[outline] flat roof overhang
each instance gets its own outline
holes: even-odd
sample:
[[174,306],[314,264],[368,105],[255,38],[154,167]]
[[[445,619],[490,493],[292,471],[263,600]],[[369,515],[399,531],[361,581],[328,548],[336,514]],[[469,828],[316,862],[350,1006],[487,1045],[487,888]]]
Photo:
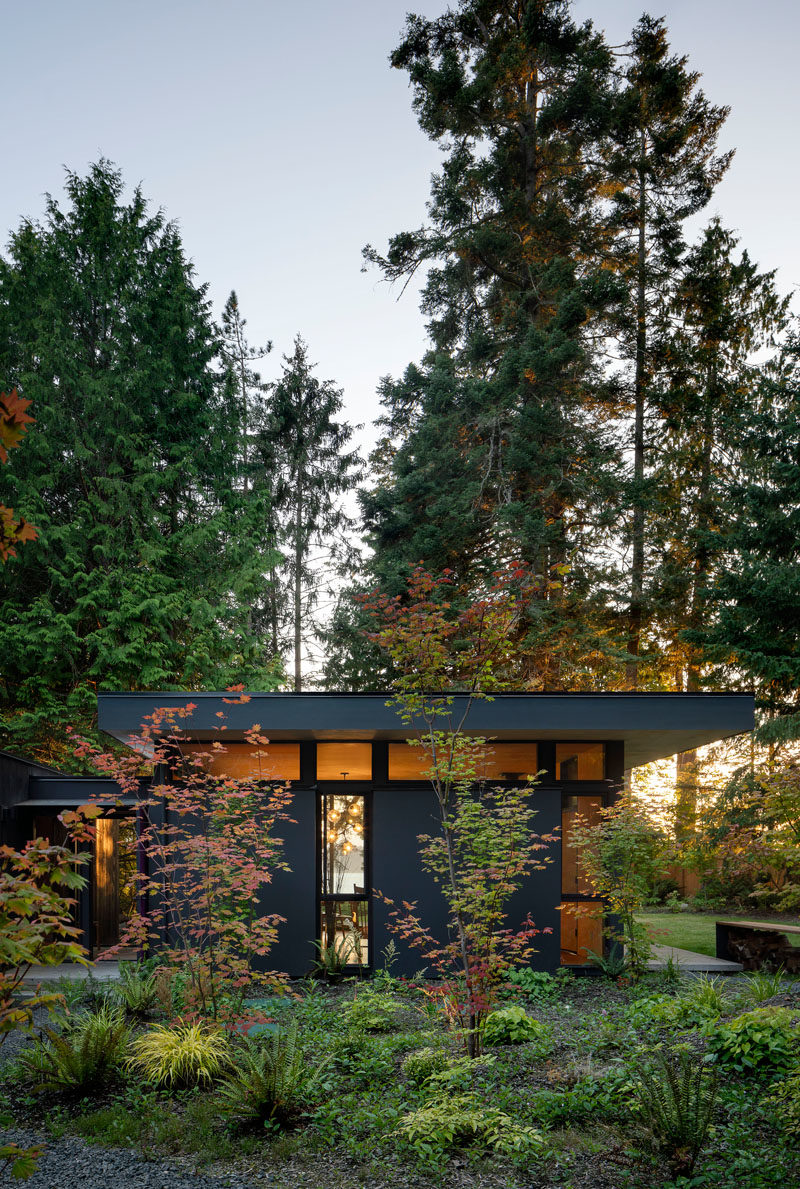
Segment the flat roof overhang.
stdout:
[[[505,693],[472,702],[465,724],[466,733],[504,740],[624,741],[626,768],[636,766],[753,730],[755,701],[752,694],[636,693]],[[141,724],[158,709],[196,706],[190,717],[174,721],[183,736],[200,741],[219,739],[227,744],[242,741],[254,723],[271,741],[304,740],[402,740],[413,736],[415,730],[404,724],[396,708],[387,704],[388,694],[316,693],[247,693],[243,696],[220,692],[178,693],[113,693],[98,694],[98,725],[101,730],[133,748]],[[453,696],[453,722],[459,720],[467,703],[465,695]]]
[[124,794],[114,780],[103,778],[77,777],[62,774],[55,776],[32,776],[29,780],[26,799],[13,804],[14,809],[24,808],[34,812],[51,808],[76,808],[84,804],[93,803],[110,810],[120,807],[131,808],[137,805],[137,798]]

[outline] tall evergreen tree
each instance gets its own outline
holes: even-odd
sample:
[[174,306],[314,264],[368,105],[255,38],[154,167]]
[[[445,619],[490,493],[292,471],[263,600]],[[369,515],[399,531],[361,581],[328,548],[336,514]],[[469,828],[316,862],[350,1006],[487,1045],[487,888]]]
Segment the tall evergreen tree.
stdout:
[[702,647],[702,658],[711,668],[710,679],[754,688],[765,719],[762,731],[765,740],[800,738],[800,481],[800,330],[796,324],[776,363],[761,377],[756,411],[745,419],[732,417],[725,428],[722,448],[735,449],[743,460],[730,492],[731,516],[721,546],[721,556],[708,592],[714,615],[710,622],[699,624],[691,634],[693,645]]
[[285,627],[293,659],[294,688],[298,691],[303,687],[304,650],[313,647],[325,630],[318,613],[320,599],[327,586],[331,602],[335,596],[335,581],[340,571],[347,572],[352,568],[353,547],[347,535],[353,526],[341,498],[353,490],[363,474],[358,451],[349,449],[354,427],[336,419],[342,409],[342,391],[331,381],[320,381],[313,373],[306,344],[298,334],[291,357],[285,355],[282,377],[271,387],[266,421],[258,437],[258,450],[264,474],[271,476],[272,496],[284,560],[282,569],[288,592]]
[[374,572],[390,589],[420,557],[433,569],[449,564],[473,590],[488,572],[511,556],[520,556],[546,577],[569,570],[559,590],[545,581],[540,607],[532,608],[526,629],[535,640],[523,679],[537,687],[581,683],[587,656],[602,640],[589,615],[594,585],[593,555],[613,505],[616,458],[608,429],[612,395],[592,355],[600,311],[616,299],[616,277],[603,266],[606,232],[602,222],[603,151],[610,108],[611,53],[591,25],[575,26],[564,0],[534,0],[510,4],[492,0],[464,0],[433,22],[409,16],[404,39],[391,61],[410,75],[420,125],[445,151],[444,167],[434,180],[427,227],[393,237],[385,257],[368,247],[366,254],[391,281],[407,278],[422,265],[430,268],[422,297],[433,348],[421,367],[410,368],[401,382],[384,386],[389,462],[386,477],[364,502],[375,554]]
[[653,385],[657,383],[654,332],[682,270],[685,221],[705,207],[733,155],[717,151],[718,134],[730,109],[712,106],[698,86],[700,75],[688,69],[687,58],[671,54],[664,20],[644,15],[633,29],[622,86],[616,97],[609,163],[612,199],[609,226],[612,236],[612,259],[625,285],[626,301],[612,313],[611,337],[627,366],[632,416],[632,472],[627,501],[626,549],[630,558],[627,621],[627,685],[635,689],[639,683],[640,654],[654,610],[647,588],[649,575],[646,518],[654,493],[651,481],[663,429],[653,399]]
[[267,386],[252,365],[265,358],[272,351],[272,342],[268,341],[263,347],[253,347],[248,340],[246,331],[247,321],[242,315],[237,294],[232,290],[221,313],[221,353],[228,370],[227,377],[232,406],[239,413],[241,490],[246,493],[253,491],[258,498],[264,520],[265,562],[268,566],[262,596],[248,606],[248,631],[268,643],[271,656],[277,663],[280,659],[278,635],[285,593],[278,577],[279,554],[279,531],[276,518],[273,476],[260,466],[256,446],[257,436],[267,417]]
[[13,505],[28,509],[40,535],[1,575],[5,612],[1,627],[3,737],[7,741],[54,756],[48,745],[63,723],[93,720],[95,689],[200,688],[249,679],[268,686],[276,679],[247,628],[247,608],[262,588],[260,508],[237,488],[240,420],[226,393],[205,287],[196,285],[176,228],[161,212],[151,213],[139,188],[125,203],[120,172],[102,159],[83,177],[67,174],[65,208],[49,197],[42,222],[25,221],[11,239],[6,258],[0,261],[0,375],[35,404],[37,425],[14,472],[1,477]]
[[[759,407],[764,365],[753,362],[759,353],[774,346],[786,323],[787,300],[776,293],[773,273],[761,273],[745,251],[737,255],[737,238],[714,219],[697,244],[687,252],[662,325],[653,340],[658,381],[650,392],[664,429],[652,480],[659,514],[647,523],[650,548],[662,560],[653,570],[652,586],[664,673],[670,689],[697,692],[708,682],[697,637],[712,616],[709,594],[723,555],[727,534],[739,511],[732,492],[752,463],[742,447]],[[678,757],[678,830],[685,835],[693,832],[697,792],[697,753],[687,752]]]
[[221,355],[228,367],[230,386],[235,391],[240,421],[243,485],[246,491],[250,481],[250,463],[251,443],[263,403],[264,386],[260,373],[252,369],[252,364],[266,357],[272,349],[272,342],[268,341],[263,347],[255,348],[250,345],[246,335],[247,321],[242,316],[236,291],[232,290],[223,308],[221,320]]

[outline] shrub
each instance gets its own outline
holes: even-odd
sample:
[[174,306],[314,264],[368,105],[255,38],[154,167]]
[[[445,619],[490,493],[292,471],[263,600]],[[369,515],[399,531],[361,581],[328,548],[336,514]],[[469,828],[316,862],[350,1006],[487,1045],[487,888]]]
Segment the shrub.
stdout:
[[46,1039],[41,1038],[19,1055],[19,1066],[24,1080],[30,1083],[34,1091],[59,1091],[90,1090],[99,1088],[117,1076],[131,1035],[121,1011],[105,1006],[94,1012],[88,1012],[76,1017],[66,1025],[62,1034],[48,1028],[45,1033]]
[[728,1002],[719,981],[715,979],[698,978],[678,996],[663,994],[644,996],[634,1001],[628,1010],[629,1016],[634,1023],[688,1029],[701,1027],[716,1019],[725,1012]]
[[526,966],[510,971],[507,981],[512,987],[516,988],[529,999],[548,1001],[558,998],[564,986],[565,978],[561,977],[556,977],[544,971],[535,971]]
[[448,1064],[448,1057],[445,1050],[428,1047],[407,1053],[402,1063],[402,1070],[409,1082],[415,1085],[420,1086],[434,1074],[444,1071]]
[[395,1134],[402,1138],[421,1159],[434,1163],[446,1152],[468,1146],[510,1155],[541,1156],[546,1148],[543,1133],[538,1129],[516,1123],[503,1111],[481,1105],[476,1098],[469,1095],[461,1095],[444,1100],[434,1101],[405,1115]]
[[230,1059],[229,1046],[224,1034],[201,1023],[172,1027],[155,1025],[131,1044],[131,1055],[126,1063],[129,1069],[140,1074],[149,1084],[170,1089],[211,1083],[228,1066]]
[[522,1007],[513,1005],[506,1008],[490,1013],[484,1027],[484,1042],[488,1045],[516,1044],[536,1042],[550,1050],[551,1028],[528,1016]]
[[627,1115],[630,1103],[635,1093],[634,1076],[625,1065],[616,1065],[592,1072],[585,1076],[578,1076],[580,1069],[548,1070],[548,1080],[554,1085],[568,1085],[564,1091],[543,1090],[535,1092],[530,1101],[530,1109],[540,1123],[556,1127],[579,1122],[591,1117],[617,1121]]
[[317,955],[312,964],[312,975],[326,981],[339,981],[348,965],[362,965],[361,937],[355,932],[332,940],[329,945],[320,940],[313,940]]
[[283,1127],[301,1112],[331,1062],[329,1058],[312,1065],[307,1055],[297,1043],[297,1023],[293,1022],[288,1028],[276,1030],[263,1044],[248,1043],[238,1055],[234,1069],[223,1081],[220,1088],[226,1112],[235,1117],[264,1124],[271,1120]]
[[771,1072],[787,1069],[800,1061],[800,1026],[797,1022],[797,1014],[781,1007],[761,1007],[742,1014],[726,1022],[710,1023],[704,1030],[707,1037],[710,1061],[746,1074],[763,1070]]
[[496,1064],[496,1056],[484,1054],[477,1058],[470,1058],[466,1056],[449,1059],[442,1070],[433,1072],[428,1079],[428,1088],[433,1097],[456,1091],[468,1091],[472,1089],[476,1080],[483,1073]]
[[695,1054],[684,1050],[669,1055],[659,1054],[651,1066],[641,1069],[637,1076],[635,1090],[641,1115],[667,1157],[674,1175],[690,1176],[709,1130],[717,1095],[717,1078],[715,1073],[709,1074]]
[[690,1006],[706,1012],[710,1015],[718,1015],[725,1014],[729,1003],[721,982],[718,978],[709,978],[704,975],[700,975],[689,984],[682,997]]
[[370,1032],[389,1032],[396,1026],[397,1003],[391,995],[374,991],[369,988],[360,989],[347,1009],[346,1017],[349,1025],[359,1031]]
[[783,1131],[792,1136],[800,1137],[800,1071],[780,1081],[764,1099],[764,1104],[774,1109]]

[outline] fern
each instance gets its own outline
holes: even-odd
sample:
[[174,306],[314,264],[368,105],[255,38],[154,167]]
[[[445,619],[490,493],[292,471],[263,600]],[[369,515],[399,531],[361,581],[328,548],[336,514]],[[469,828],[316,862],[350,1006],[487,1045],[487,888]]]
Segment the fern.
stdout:
[[297,1023],[293,1022],[288,1028],[274,1032],[263,1045],[250,1044],[241,1052],[234,1070],[221,1084],[219,1091],[225,1103],[226,1112],[238,1118],[266,1124],[269,1120],[283,1127],[301,1112],[309,1097],[318,1084],[330,1060],[325,1060],[312,1067],[297,1040]]
[[135,965],[121,964],[120,969],[120,980],[116,987],[116,993],[126,1011],[133,1015],[144,1016],[155,1006],[158,1000],[158,994],[155,973],[148,973]]
[[96,1011],[77,1016],[61,1033],[46,1028],[44,1035],[29,1049],[20,1054],[19,1062],[23,1078],[30,1083],[34,1092],[55,1091],[88,1090],[100,1087],[115,1077],[122,1063],[131,1033],[119,1009],[104,1007]]
[[659,1053],[653,1065],[640,1070],[634,1085],[641,1113],[646,1124],[658,1141],[676,1175],[690,1175],[707,1136],[715,1107],[718,1086],[716,1073],[709,1074],[696,1055],[684,1049],[669,1054]]

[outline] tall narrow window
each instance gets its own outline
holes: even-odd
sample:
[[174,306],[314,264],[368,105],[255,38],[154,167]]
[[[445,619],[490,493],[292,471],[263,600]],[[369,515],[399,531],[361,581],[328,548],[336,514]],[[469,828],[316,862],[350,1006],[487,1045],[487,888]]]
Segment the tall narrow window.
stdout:
[[320,832],[320,904],[321,942],[326,947],[334,946],[346,965],[364,965],[368,960],[369,922],[369,897],[366,880],[366,804],[364,796],[332,793],[321,795]]
[[594,826],[601,820],[602,796],[598,794],[594,796],[571,796],[565,798],[562,813],[562,895],[593,896],[593,890],[582,868],[580,854],[573,842],[573,826],[578,815],[590,826]]
[[567,965],[586,964],[591,960],[589,952],[603,953],[603,927],[602,904],[597,897],[582,865],[580,851],[574,844],[574,829],[576,818],[580,816],[589,826],[598,824],[603,803],[602,794],[566,796],[562,808],[562,901],[560,917],[561,947],[561,963]]

